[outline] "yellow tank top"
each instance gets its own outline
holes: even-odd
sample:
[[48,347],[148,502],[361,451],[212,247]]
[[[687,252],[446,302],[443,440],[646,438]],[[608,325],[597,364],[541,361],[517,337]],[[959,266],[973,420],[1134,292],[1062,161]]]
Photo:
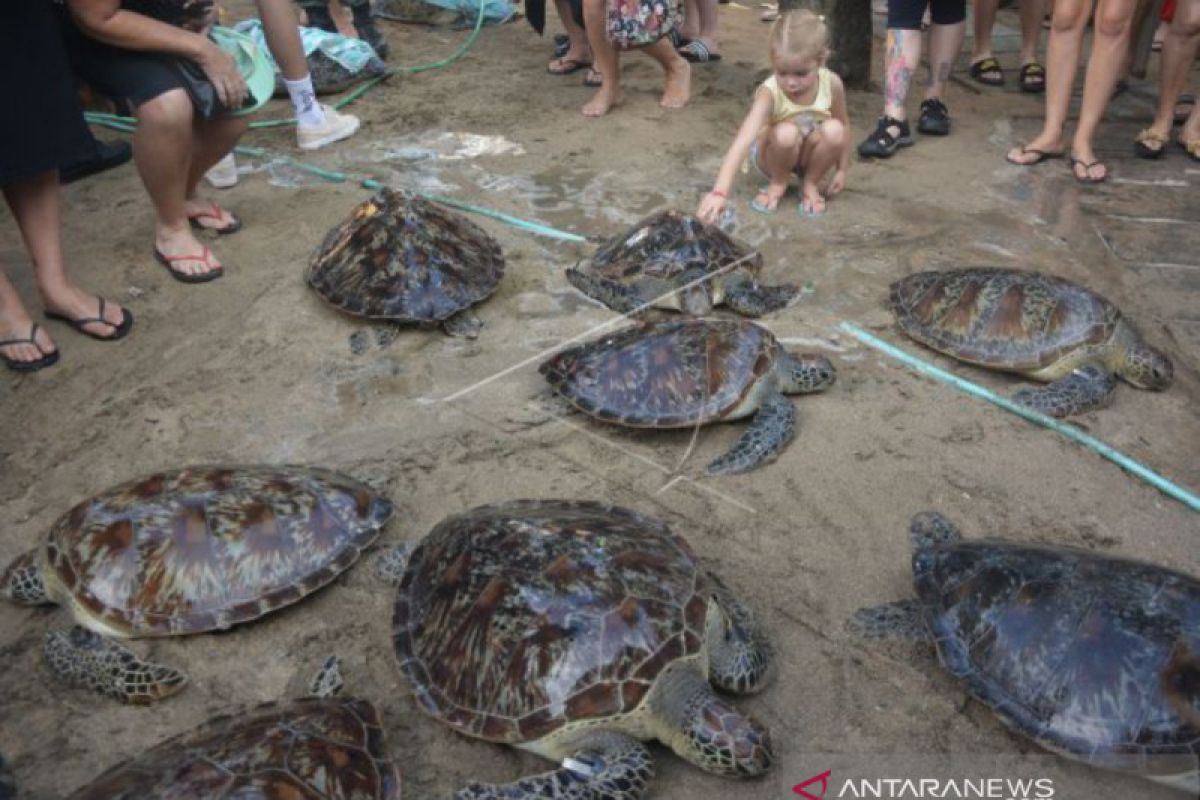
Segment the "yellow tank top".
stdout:
[[769,119],[771,125],[800,116],[807,116],[813,124],[832,118],[832,103],[831,72],[823,66],[818,69],[818,85],[815,99],[812,104],[804,105],[798,104],[789,99],[779,87],[774,73],[761,85],[770,91],[773,98],[773,106]]

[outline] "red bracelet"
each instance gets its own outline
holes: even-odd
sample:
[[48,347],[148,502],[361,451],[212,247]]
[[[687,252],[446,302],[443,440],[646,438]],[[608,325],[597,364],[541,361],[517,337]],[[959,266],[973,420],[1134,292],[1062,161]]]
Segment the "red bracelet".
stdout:
[[723,199],[727,199],[727,195],[725,192],[717,190],[712,190],[709,194],[716,196]]

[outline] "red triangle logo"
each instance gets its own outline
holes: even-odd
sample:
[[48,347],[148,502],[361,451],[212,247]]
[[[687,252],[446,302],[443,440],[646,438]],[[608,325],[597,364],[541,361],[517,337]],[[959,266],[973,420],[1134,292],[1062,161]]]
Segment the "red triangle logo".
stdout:
[[[832,773],[831,769],[820,774],[816,775],[793,787],[793,793],[809,800],[823,800],[825,794],[828,789],[828,783]],[[820,785],[819,793],[815,794],[805,789],[811,787],[818,782]]]

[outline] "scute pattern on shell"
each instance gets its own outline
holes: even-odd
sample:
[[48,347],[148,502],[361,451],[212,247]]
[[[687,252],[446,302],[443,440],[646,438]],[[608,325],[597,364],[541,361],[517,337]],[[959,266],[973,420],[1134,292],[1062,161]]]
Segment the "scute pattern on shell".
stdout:
[[718,419],[733,409],[752,387],[772,370],[780,346],[766,328],[741,320],[672,319],[628,328],[560,352],[541,365],[540,370],[552,387],[578,408],[598,418],[630,426],[664,428],[686,427]]
[[45,564],[82,610],[130,636],[142,637],[205,632],[250,620],[297,600],[329,582],[356,561],[362,549],[374,539],[391,511],[391,504],[363,484],[335,472],[307,467],[246,467],[206,466],[156,474],[123,484],[78,504],[55,523],[45,545]]
[[[644,276],[666,279],[676,278],[692,268],[708,274],[751,254],[753,249],[734,239],[715,226],[703,223],[697,217],[670,210],[651,215],[640,221],[630,230],[607,241],[585,266],[598,274],[613,280],[631,280]],[[758,254],[738,267],[754,273],[762,267],[762,255]]]
[[439,322],[483,300],[495,291],[503,275],[505,265],[499,244],[485,231],[466,218],[413,194],[385,188],[356,207],[348,219],[330,231],[313,257],[305,279],[328,303],[355,316],[414,322]]
[[1086,551],[1022,545],[996,541],[963,541],[914,553],[914,583],[945,669],[966,681],[972,694],[991,706],[1008,725],[1053,749],[1065,750],[1098,767],[1163,774],[1196,770],[1200,746],[1200,581],[1156,566],[1100,556]]
[[71,800],[165,800],[169,798],[199,798],[212,799],[252,797],[273,800],[400,800],[400,774],[388,756],[379,714],[369,701],[348,698],[332,699],[307,698],[283,704],[269,703],[240,716],[218,716],[187,733],[176,736],[113,768],[71,796]]
[[700,652],[708,602],[707,579],[697,569],[689,546],[661,522],[629,510],[598,503],[560,500],[530,500],[483,507],[444,520],[416,547],[400,585],[393,618],[393,643],[401,666],[423,709],[464,733],[500,743],[533,742],[569,723],[623,714],[636,708],[659,673],[672,661]]
[[1052,364],[1079,347],[1104,343],[1112,334],[1121,315],[1118,309],[1097,293],[1060,278],[1029,272],[996,268],[966,269],[918,273],[891,284],[889,304],[902,330],[920,343],[974,364],[1018,371],[1038,369]]

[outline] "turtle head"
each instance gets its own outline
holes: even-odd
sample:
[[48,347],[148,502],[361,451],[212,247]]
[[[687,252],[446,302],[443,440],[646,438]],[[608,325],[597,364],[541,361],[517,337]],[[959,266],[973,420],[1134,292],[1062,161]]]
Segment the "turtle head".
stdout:
[[31,551],[18,557],[8,566],[0,580],[0,595],[9,601],[25,605],[38,605],[52,602],[45,589],[37,556],[37,551]]
[[910,539],[912,554],[914,581],[918,582],[932,568],[935,557],[934,550],[938,547],[961,541],[962,535],[957,526],[939,512],[926,510],[915,515],[910,523]]
[[1134,386],[1143,389],[1162,391],[1169,387],[1173,380],[1173,364],[1167,356],[1139,341],[1127,347],[1124,354],[1123,363],[1118,371],[1119,376]]
[[785,354],[780,364],[780,389],[787,394],[820,392],[832,385],[836,379],[836,370],[827,357],[817,354]]

